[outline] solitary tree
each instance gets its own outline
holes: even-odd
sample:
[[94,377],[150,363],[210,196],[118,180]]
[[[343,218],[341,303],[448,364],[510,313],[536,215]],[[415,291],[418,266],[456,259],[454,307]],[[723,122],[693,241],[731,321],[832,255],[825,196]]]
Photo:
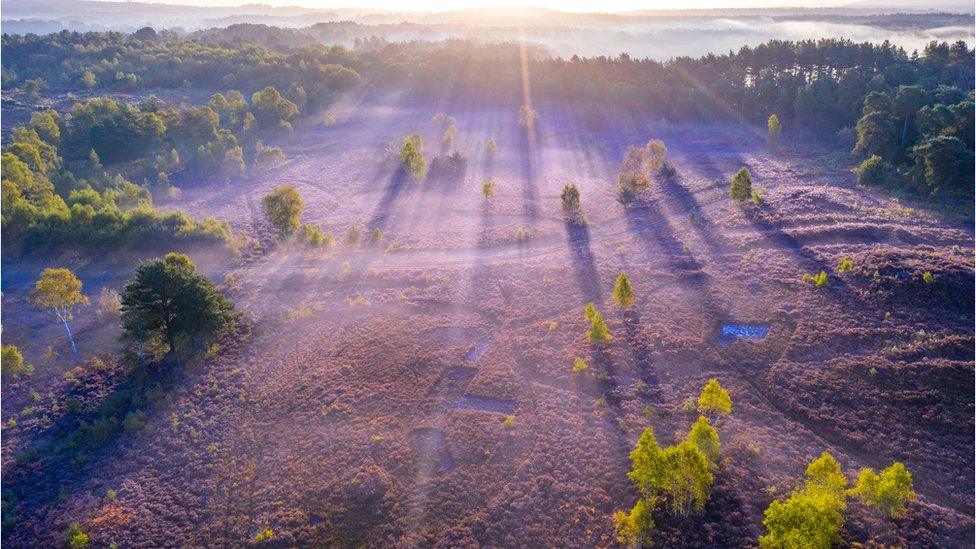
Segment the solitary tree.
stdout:
[[601,345],[609,343],[612,339],[611,335],[599,312],[594,309],[591,319],[591,329],[587,331],[587,336],[590,342],[595,345]]
[[733,177],[729,191],[729,195],[732,200],[736,202],[742,202],[751,198],[752,194],[752,186],[751,175],[747,168],[743,167]]
[[868,505],[880,510],[889,517],[899,517],[904,514],[906,503],[914,500],[916,496],[913,486],[912,475],[901,462],[895,462],[879,474],[870,468],[865,468],[860,471],[858,479],[852,493],[860,498]]
[[295,187],[291,185],[279,185],[270,193],[262,198],[262,205],[269,221],[281,237],[288,237],[301,226],[299,220],[304,207],[304,201]]
[[767,125],[769,141],[774,144],[778,143],[781,134],[782,128],[779,118],[776,114],[771,114],[768,119]]
[[584,308],[584,318],[588,321],[592,321],[593,317],[597,314],[594,304],[592,302],[587,304]]
[[717,379],[711,378],[703,388],[698,399],[697,408],[699,412],[713,418],[720,414],[723,415],[731,413],[732,404],[729,394],[720,384]]
[[65,328],[67,335],[75,360],[77,360],[77,348],[68,323],[72,316],[71,312],[77,306],[89,303],[88,297],[81,293],[82,283],[73,272],[65,268],[47,268],[42,273],[35,285],[34,289],[29,298],[32,303],[41,308],[48,308],[52,309]]
[[574,183],[568,183],[562,188],[561,199],[562,207],[563,211],[570,214],[574,214],[580,210],[580,194],[578,189]]
[[617,279],[613,290],[612,297],[615,303],[623,309],[630,309],[634,303],[634,297],[632,288],[628,278],[625,273],[621,273]]
[[122,325],[126,337],[138,342],[166,346],[167,354],[174,355],[179,349],[189,347],[193,350],[200,350],[205,348],[222,333],[231,327],[234,319],[233,304],[219,293],[215,285],[207,278],[197,273],[193,263],[185,254],[169,253],[163,258],[158,258],[141,263],[136,269],[134,279],[124,286],[121,299]]

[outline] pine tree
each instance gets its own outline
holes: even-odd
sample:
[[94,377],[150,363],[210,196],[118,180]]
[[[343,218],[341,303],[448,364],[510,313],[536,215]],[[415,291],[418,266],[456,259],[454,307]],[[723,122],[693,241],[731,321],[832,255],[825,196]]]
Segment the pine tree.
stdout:
[[601,345],[609,343],[612,339],[612,335],[610,333],[599,312],[594,309],[591,321],[591,328],[587,333],[588,338],[591,343],[595,345]]
[[626,274],[622,273],[617,278],[613,291],[612,298],[619,307],[623,309],[629,309],[633,306],[634,298],[632,287]]
[[743,167],[733,177],[729,191],[729,195],[732,200],[736,202],[741,202],[748,200],[752,197],[752,186],[751,175],[747,168]]
[[767,125],[769,141],[774,144],[778,143],[780,136],[781,136],[782,126],[778,117],[776,114],[771,114],[768,119]]

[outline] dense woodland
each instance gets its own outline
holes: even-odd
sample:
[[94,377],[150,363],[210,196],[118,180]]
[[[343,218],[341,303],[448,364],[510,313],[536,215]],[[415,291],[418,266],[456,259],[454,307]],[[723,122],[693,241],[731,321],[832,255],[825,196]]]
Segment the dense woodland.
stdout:
[[[341,94],[360,84],[375,90],[405,90],[413,100],[471,101],[518,107],[522,100],[522,64],[526,64],[536,104],[571,103],[593,131],[607,131],[616,118],[661,119],[687,123],[723,121],[761,125],[773,114],[789,134],[845,143],[853,149],[859,183],[879,185],[941,200],[973,197],[974,52],[963,43],[931,43],[921,52],[910,53],[892,46],[837,40],[791,42],[775,41],[719,56],[674,59],[663,63],[629,58],[551,58],[538,48],[456,41],[393,43],[380,39],[360,40],[352,51],[336,46],[268,47],[243,39],[241,25],[208,33],[196,40],[147,28],[132,34],[64,32],[45,36],[3,35],[3,85],[36,96],[45,91],[133,92],[144,98],[136,104],[101,97],[77,102],[67,112],[37,111],[27,125],[8,132],[3,155],[3,223],[10,242],[27,242],[35,249],[48,242],[90,242],[155,237],[229,240],[228,227],[215,220],[197,222],[179,214],[160,215],[151,208],[151,197],[170,193],[169,178],[182,170],[198,179],[230,179],[282,158],[281,150],[261,144],[260,136],[289,131],[295,118],[325,109]],[[206,105],[166,104],[150,94],[165,89],[202,90],[212,94]],[[289,31],[267,27],[243,26],[266,38]]]

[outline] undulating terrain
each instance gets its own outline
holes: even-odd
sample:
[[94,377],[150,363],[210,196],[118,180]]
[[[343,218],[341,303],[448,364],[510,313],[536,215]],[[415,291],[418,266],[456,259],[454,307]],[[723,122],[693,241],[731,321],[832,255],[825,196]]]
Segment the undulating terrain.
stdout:
[[[173,178],[183,193],[161,207],[224,218],[247,242],[238,256],[199,245],[187,252],[244,313],[235,332],[222,338],[219,351],[159,378],[159,400],[144,402],[136,425],[82,452],[45,453],[68,429],[72,406],[109,400],[126,385],[117,324],[83,308],[73,319],[82,359],[74,374],[62,327],[25,299],[42,268],[56,263],[76,270],[89,296],[121,287],[143,255],[63,251],[55,260],[33,256],[3,263],[4,342],[16,343],[39,368],[32,376],[3,383],[4,545],[47,548],[61,543],[68,523],[80,521],[96,547],[297,546],[581,547],[615,545],[612,514],[635,501],[628,455],[642,429],[651,424],[663,445],[679,440],[697,415],[685,405],[714,377],[732,394],[733,412],[717,422],[723,454],[705,511],[684,519],[661,513],[651,538],[658,546],[750,547],[762,533],[763,509],[795,488],[810,460],[829,450],[852,478],[860,467],[883,468],[897,459],[912,472],[918,498],[902,518],[891,520],[852,500],[841,545],[964,547],[972,544],[974,467],[973,422],[973,227],[854,183],[848,148],[789,135],[774,147],[748,123],[665,124],[609,120],[594,129],[572,106],[540,99],[534,131],[521,129],[515,109],[409,101],[390,93],[349,93],[333,107],[334,125],[322,115],[296,123],[293,133],[268,140],[284,150],[283,164],[215,186]],[[419,131],[430,154],[437,154],[442,130],[431,118],[442,111],[458,120],[454,147],[468,157],[462,178],[413,180],[383,160],[388,142]],[[306,200],[302,220],[332,230],[339,244],[327,250],[274,242],[260,199],[279,184],[293,184]],[[677,176],[653,182],[644,201],[628,209],[616,201],[616,174],[627,147],[661,139]],[[583,306],[592,301],[603,314],[614,340],[602,350],[587,343]],[[728,180],[744,166],[762,193],[761,205],[729,201]],[[570,181],[579,187],[586,224],[568,223],[560,208],[560,191]],[[609,300],[614,279],[626,272],[634,288],[636,306],[624,313]],[[343,237],[354,224],[365,234],[361,247],[344,246]],[[801,275],[826,271],[830,286],[818,289]],[[488,200],[480,192],[486,178],[495,181],[497,194]],[[40,452],[40,459],[15,459],[28,447]],[[572,372],[576,357],[590,365],[586,372]],[[382,229],[382,242],[370,242],[372,229]],[[268,528],[273,538],[255,541]]]

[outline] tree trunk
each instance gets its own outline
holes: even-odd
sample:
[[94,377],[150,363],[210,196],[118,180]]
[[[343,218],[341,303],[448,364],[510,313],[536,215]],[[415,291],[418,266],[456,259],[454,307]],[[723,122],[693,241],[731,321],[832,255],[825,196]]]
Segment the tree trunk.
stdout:
[[56,314],[61,321],[66,331],[68,339],[70,343],[72,350],[74,360],[77,364],[78,358],[78,353],[76,345],[65,315],[62,315],[61,312],[56,310]]
[[908,118],[907,114],[904,120],[903,129],[901,140],[901,147],[904,151],[907,136]]

